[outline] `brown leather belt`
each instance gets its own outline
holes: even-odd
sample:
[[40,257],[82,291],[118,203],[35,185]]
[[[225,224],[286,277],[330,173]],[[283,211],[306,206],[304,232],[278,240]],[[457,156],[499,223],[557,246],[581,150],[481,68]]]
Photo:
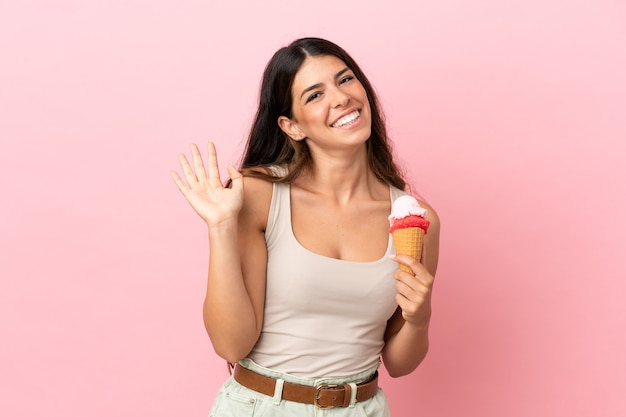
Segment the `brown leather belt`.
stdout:
[[[282,395],[282,399],[307,404],[313,404],[319,408],[323,408],[346,407],[350,404],[352,389],[349,384],[340,385],[330,384],[322,384],[316,387],[289,383],[285,381],[283,386]],[[274,396],[276,381],[275,379],[259,374],[237,364],[234,371],[234,379],[240,384],[250,389],[269,396]],[[376,372],[371,378],[364,382],[357,384],[356,402],[367,400],[375,396],[378,390],[378,373]]]

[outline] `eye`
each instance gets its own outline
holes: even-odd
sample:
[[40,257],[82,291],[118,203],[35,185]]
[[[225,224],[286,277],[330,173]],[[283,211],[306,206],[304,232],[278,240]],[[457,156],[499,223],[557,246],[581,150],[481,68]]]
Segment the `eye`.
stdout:
[[339,84],[344,84],[354,79],[355,77],[352,75],[348,75],[340,79]]
[[316,99],[321,96],[321,94],[320,92],[316,92],[308,96],[307,100],[306,98],[306,103],[310,102]]

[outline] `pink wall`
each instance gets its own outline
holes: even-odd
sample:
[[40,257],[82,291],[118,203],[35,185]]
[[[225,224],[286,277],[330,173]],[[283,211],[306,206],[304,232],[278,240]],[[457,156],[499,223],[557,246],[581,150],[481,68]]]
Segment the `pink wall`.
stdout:
[[626,413],[623,390],[626,385],[626,316],[621,295],[626,289],[624,162],[626,138],[626,5],[618,0],[437,1],[431,2],[316,1],[310,9],[294,1],[199,1],[22,0],[0,2],[0,186],[3,194],[0,209],[0,411],[6,416],[206,416],[212,396],[227,374],[224,364],[212,351],[201,320],[207,253],[205,230],[170,182],[169,171],[177,168],[176,155],[192,141],[216,140],[223,162],[237,159],[254,107],[261,70],[272,52],[293,38],[306,35],[326,36],[347,48],[370,75],[383,99],[396,147],[416,187],[438,210],[443,222],[441,265],[436,288],[431,354],[416,373],[400,380],[383,379],[395,417],[434,416],[518,416],[623,417]]

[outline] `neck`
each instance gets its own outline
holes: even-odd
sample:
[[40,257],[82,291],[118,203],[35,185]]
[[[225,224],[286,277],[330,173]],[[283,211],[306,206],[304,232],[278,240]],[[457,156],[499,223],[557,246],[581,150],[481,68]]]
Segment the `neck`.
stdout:
[[314,165],[297,180],[297,186],[322,196],[326,196],[340,203],[346,204],[356,198],[363,196],[371,196],[375,194],[375,186],[381,183],[371,171],[367,159],[367,152],[364,145],[356,154],[350,156],[342,155],[313,155]]

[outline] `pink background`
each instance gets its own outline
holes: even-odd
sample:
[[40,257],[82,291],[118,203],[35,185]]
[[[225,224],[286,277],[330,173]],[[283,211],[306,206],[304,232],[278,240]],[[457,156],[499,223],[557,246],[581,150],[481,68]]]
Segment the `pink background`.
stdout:
[[172,184],[168,171],[177,168],[176,153],[188,151],[188,143],[216,140],[222,163],[238,159],[254,108],[261,72],[271,53],[294,38],[307,35],[325,36],[345,47],[365,69],[382,97],[396,149],[417,190],[437,208],[442,220],[441,262],[436,285],[431,354],[409,378],[382,380],[395,417],[432,416],[518,416],[623,417],[626,413],[626,315],[622,293],[626,290],[626,249],[623,242],[626,168],[626,7],[621,0],[431,1],[299,1],[102,0],[0,0],[0,298],[0,414],[10,416],[206,416],[214,394],[227,375],[225,363],[213,353],[201,321],[207,254],[205,229]]

